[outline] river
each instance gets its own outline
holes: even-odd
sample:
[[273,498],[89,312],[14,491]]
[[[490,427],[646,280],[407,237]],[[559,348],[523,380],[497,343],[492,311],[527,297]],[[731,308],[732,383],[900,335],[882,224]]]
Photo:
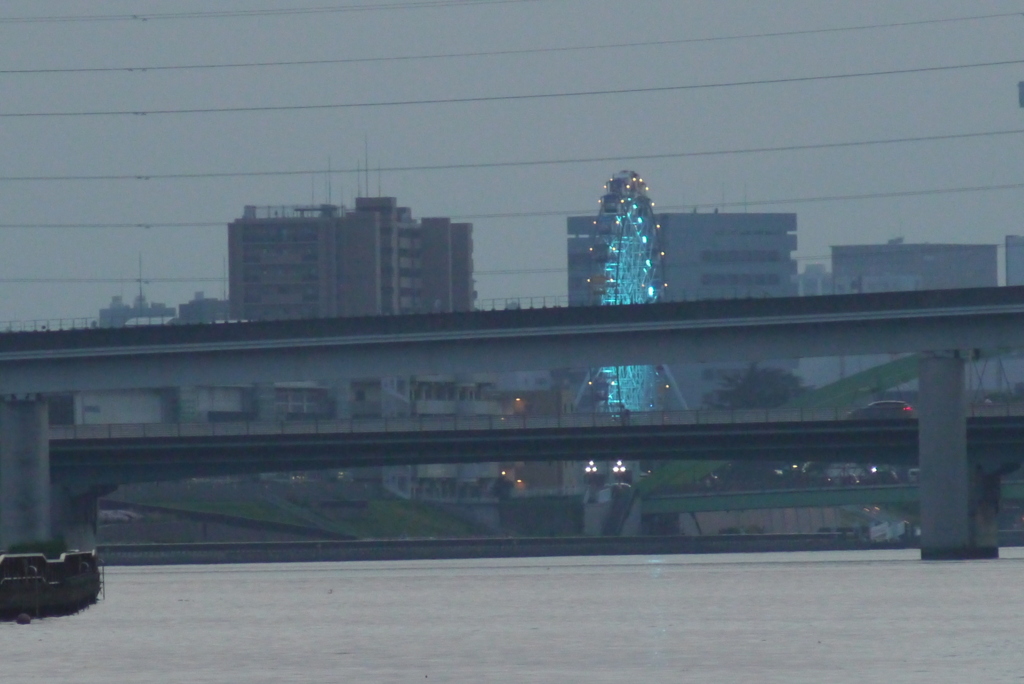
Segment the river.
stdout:
[[1024,549],[1005,549],[1001,560],[954,563],[922,563],[914,551],[608,557],[107,568],[105,600],[75,616],[34,621],[30,626],[0,623],[0,677],[5,682],[250,684],[287,682],[639,684],[694,682],[725,684],[743,683],[912,682],[972,684],[1024,681],[1024,605]]

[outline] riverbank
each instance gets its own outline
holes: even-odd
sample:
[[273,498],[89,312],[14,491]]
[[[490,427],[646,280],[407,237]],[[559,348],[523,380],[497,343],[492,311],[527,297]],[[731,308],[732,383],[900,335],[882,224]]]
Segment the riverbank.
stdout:
[[762,534],[758,535],[720,535],[701,537],[669,536],[615,537],[500,538],[379,540],[338,541],[334,540],[312,541],[170,544],[109,544],[100,546],[97,551],[103,563],[110,566],[341,561],[420,560],[486,558],[618,555],[659,555],[790,551],[821,551],[908,548],[907,544],[900,542],[877,544],[837,534]]

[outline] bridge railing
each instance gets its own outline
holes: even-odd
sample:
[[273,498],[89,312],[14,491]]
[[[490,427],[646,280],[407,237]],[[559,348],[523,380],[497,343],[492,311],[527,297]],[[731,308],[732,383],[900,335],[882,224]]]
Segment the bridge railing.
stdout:
[[[832,421],[845,419],[849,414],[848,408],[776,408],[771,409],[713,410],[697,410],[621,413],[573,413],[557,415],[430,415],[400,417],[278,421],[270,422],[214,422],[107,424],[60,426],[51,427],[51,439],[115,439],[181,437],[215,437],[219,436],[418,432],[585,428],[633,426],[743,424]],[[980,404],[971,406],[967,415],[974,417],[997,417],[1024,416],[1024,403]]]

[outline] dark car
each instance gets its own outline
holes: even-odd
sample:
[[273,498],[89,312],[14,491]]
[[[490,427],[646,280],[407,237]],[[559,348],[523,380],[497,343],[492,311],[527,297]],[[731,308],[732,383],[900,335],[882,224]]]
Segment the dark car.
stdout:
[[897,419],[916,418],[916,413],[913,407],[906,402],[894,400],[882,400],[873,402],[863,407],[857,408],[850,412],[846,417],[850,419]]

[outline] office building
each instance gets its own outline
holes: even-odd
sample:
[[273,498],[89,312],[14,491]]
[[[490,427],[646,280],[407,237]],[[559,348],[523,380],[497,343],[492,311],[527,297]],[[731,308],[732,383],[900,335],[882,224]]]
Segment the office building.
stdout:
[[838,294],[998,286],[998,245],[964,244],[906,244],[900,237],[885,244],[840,246],[832,246],[832,262],[835,292]]
[[452,223],[448,218],[413,219],[410,208],[400,207],[394,197],[357,198],[355,210],[336,205],[265,207],[247,206],[242,217],[229,224],[229,269],[231,317],[239,320],[402,314],[472,310],[474,301],[472,223]]
[[1007,286],[1024,285],[1024,236],[1006,236],[1005,241],[1005,280]]
[[798,293],[794,281],[797,270],[792,254],[797,246],[797,220],[795,214],[781,213],[672,213],[659,215],[660,244],[663,255],[662,270],[664,285],[661,301],[678,301],[705,299],[794,296]]
[[797,296],[813,296],[833,294],[832,273],[822,264],[806,264],[803,271],[794,278],[797,288]]
[[204,292],[198,291],[191,301],[178,305],[178,316],[175,322],[183,324],[211,323],[228,320],[230,316],[230,307],[228,301],[215,298],[206,297]]

